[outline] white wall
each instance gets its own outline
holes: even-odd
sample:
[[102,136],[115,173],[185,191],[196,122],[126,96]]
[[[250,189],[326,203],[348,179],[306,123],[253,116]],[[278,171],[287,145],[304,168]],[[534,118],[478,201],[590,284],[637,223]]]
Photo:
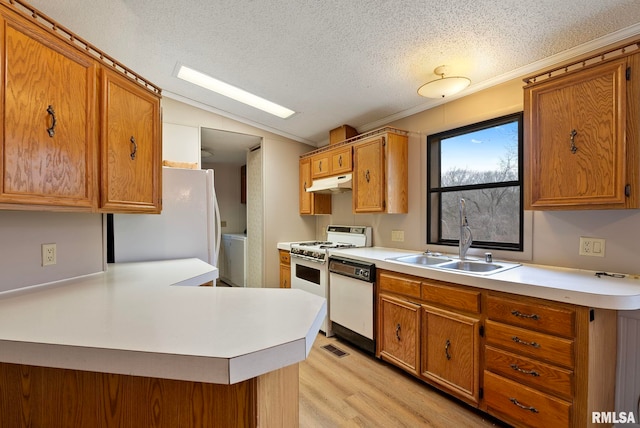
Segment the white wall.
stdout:
[[[381,214],[351,214],[351,193],[333,196],[333,212],[331,216],[318,216],[316,232],[319,239],[324,236],[324,227],[330,223],[353,225],[370,225],[374,227],[373,239],[374,245],[419,250],[435,247],[426,245],[426,201],[425,197],[426,175],[426,135],[523,110],[523,83],[518,79],[442,105],[395,122],[388,125],[409,131],[409,213],[389,215]],[[537,264],[551,265],[573,268],[631,273],[640,274],[640,210],[604,210],[594,211],[531,212],[533,232],[528,244],[533,250],[530,261]],[[606,239],[606,257],[602,258],[577,255],[580,235]],[[404,230],[405,242],[391,241],[391,230]],[[509,257],[509,253],[493,252],[500,256]],[[455,253],[455,249],[449,246],[449,251]]]
[[[104,258],[103,247],[102,214],[71,213],[62,212],[58,213],[26,211],[0,211],[0,292],[9,290],[103,271]],[[55,243],[57,247],[57,265],[41,267],[41,247],[42,243]]]

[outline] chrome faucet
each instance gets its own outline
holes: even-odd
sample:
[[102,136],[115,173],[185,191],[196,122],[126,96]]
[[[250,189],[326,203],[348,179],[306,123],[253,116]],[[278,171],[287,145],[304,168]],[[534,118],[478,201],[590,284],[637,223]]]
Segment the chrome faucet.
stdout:
[[465,200],[461,198],[459,203],[460,223],[459,255],[460,261],[465,260],[466,254],[471,245],[473,239],[470,227],[469,227],[466,215],[466,211]]

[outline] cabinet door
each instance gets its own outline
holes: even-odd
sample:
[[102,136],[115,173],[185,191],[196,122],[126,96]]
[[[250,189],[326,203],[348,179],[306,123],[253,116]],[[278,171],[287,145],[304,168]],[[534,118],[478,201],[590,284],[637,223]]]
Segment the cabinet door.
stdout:
[[336,150],[331,150],[331,171],[332,175],[337,175],[339,174],[351,172],[353,167],[352,162],[352,146]]
[[97,205],[96,169],[95,102],[96,65],[93,61],[36,27],[7,19],[4,23],[4,53],[2,73],[4,114],[2,125],[4,129],[0,150],[2,157],[0,164],[0,202],[68,207],[72,206],[78,209],[93,210]]
[[159,98],[114,72],[103,69],[102,82],[102,131],[101,135],[102,145],[102,181],[101,210],[108,212],[159,212],[161,207],[160,197],[161,193],[161,148]]
[[291,272],[290,265],[280,264],[280,288],[291,288],[290,281]]
[[354,153],[353,202],[353,213],[382,212],[385,210],[385,200],[384,151],[384,137],[380,137],[358,144],[353,147]]
[[474,402],[478,403],[479,379],[479,320],[437,308],[423,305],[422,323],[423,356],[422,375],[454,393]]
[[306,192],[306,189],[312,185],[312,177],[311,166],[312,158],[305,158],[300,160],[299,165],[299,213],[302,215],[325,214],[331,214],[331,194],[318,194]]
[[307,192],[306,189],[311,186],[311,158],[300,159],[299,166],[299,213],[303,215],[306,214],[312,214],[312,194]]
[[378,349],[380,357],[398,366],[411,373],[418,374],[419,368],[419,328],[420,306],[381,293],[379,297],[379,332]]
[[312,169],[312,178],[319,178],[328,176],[331,174],[330,165],[330,160],[328,152],[321,153],[323,154],[313,156],[311,159]]
[[626,121],[626,74],[627,60],[623,58],[532,86],[525,91],[525,98],[528,166],[527,177],[527,208],[624,208],[626,200],[625,189],[627,172],[625,155],[626,151],[625,131]]

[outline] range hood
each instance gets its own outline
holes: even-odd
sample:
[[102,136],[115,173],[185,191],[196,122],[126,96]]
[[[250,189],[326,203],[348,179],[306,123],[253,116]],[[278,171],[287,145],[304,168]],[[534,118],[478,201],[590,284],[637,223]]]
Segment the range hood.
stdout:
[[348,174],[313,180],[312,186],[306,189],[307,192],[320,193],[334,193],[348,191],[352,190],[352,174],[348,172]]

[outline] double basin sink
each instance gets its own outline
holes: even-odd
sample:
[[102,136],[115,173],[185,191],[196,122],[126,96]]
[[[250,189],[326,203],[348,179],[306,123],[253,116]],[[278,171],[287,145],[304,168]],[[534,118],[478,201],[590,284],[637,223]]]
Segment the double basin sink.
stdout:
[[424,254],[417,254],[385,259],[389,261],[395,261],[425,267],[484,275],[489,275],[504,271],[521,265],[517,263],[497,262],[486,262],[478,260],[458,260],[444,256]]

